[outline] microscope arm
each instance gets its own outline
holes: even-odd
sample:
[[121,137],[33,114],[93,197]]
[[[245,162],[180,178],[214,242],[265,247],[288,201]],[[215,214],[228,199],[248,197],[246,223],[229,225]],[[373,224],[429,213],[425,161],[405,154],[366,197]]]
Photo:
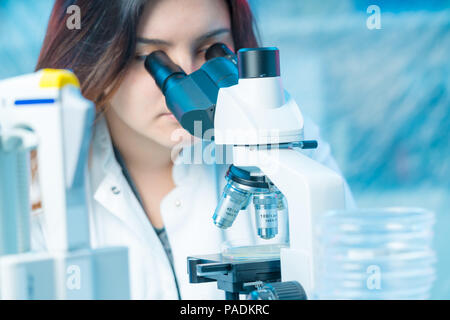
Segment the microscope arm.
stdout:
[[328,168],[304,155],[300,151],[293,149],[279,149],[267,150],[253,149],[243,146],[234,146],[233,151],[234,165],[242,167],[258,167],[276,186],[284,195],[288,202],[290,247],[281,250],[281,268],[283,281],[297,281],[302,284],[308,296],[312,296],[315,281],[314,277],[316,261],[314,253],[316,252],[314,234],[315,226],[319,217],[329,210],[345,208],[345,194],[344,181],[340,175]]

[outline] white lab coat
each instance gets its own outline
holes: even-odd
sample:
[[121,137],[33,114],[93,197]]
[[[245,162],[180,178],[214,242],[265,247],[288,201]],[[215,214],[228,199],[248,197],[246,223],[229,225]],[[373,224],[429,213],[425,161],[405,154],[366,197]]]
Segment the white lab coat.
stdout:
[[[132,299],[177,299],[176,286],[167,256],[160,241],[122,172],[115,158],[106,120],[101,116],[95,126],[89,169],[89,185],[90,225],[91,243],[93,247],[114,246],[125,246],[129,247],[130,289]],[[224,292],[217,290],[217,283],[189,284],[186,258],[190,256],[216,253],[220,252],[222,243],[226,240],[247,238],[250,243],[255,243],[255,231],[251,224],[251,214],[240,213],[233,226],[224,232],[212,224],[212,216],[225,182],[224,176],[229,165],[184,164],[180,163],[173,166],[173,177],[176,187],[164,197],[161,203],[161,212],[174,257],[174,266],[180,289],[182,299],[224,299]],[[337,166],[331,155],[329,145],[320,139],[318,128],[309,120],[305,118],[305,139],[316,139],[319,143],[319,149],[307,152],[315,159],[338,172]],[[45,212],[32,217],[32,245],[35,250],[46,249],[46,238],[43,226],[45,222]],[[347,188],[347,206],[354,206],[350,192]]]

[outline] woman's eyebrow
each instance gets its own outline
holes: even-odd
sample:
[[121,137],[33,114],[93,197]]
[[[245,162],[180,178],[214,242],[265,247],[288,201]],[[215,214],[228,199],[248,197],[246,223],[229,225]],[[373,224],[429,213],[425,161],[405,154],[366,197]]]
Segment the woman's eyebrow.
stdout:
[[[210,31],[199,37],[195,40],[195,43],[198,44],[203,42],[218,35],[226,33],[231,33],[231,30],[227,28],[220,28],[222,29],[218,29]],[[150,45],[161,45],[170,46],[173,44],[169,41],[168,41],[160,39],[152,39],[148,38],[138,37],[137,39],[137,43],[140,43]]]
[[163,45],[170,46],[171,44],[172,43],[164,40],[158,39],[153,39],[138,37],[136,41],[138,42],[136,43],[140,43],[152,45]]
[[226,33],[231,33],[231,30],[227,28],[223,28],[214,30],[208,32],[201,36],[196,39],[195,41],[197,44],[205,41],[216,36]]

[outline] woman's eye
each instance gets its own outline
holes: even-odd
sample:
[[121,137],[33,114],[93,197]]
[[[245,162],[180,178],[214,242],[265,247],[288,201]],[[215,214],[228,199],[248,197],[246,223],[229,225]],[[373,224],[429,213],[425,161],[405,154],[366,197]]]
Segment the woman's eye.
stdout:
[[135,58],[136,60],[141,61],[145,61],[145,60],[147,56],[148,55],[136,55]]
[[204,48],[197,50],[197,53],[198,55],[205,54],[209,47],[204,47]]

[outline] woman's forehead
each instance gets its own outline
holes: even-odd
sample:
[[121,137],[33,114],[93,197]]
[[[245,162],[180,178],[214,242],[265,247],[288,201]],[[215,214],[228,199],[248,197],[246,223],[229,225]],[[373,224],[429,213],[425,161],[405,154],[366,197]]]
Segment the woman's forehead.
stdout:
[[146,8],[141,19],[138,31],[138,37],[142,38],[162,40],[168,42],[177,42],[181,40],[195,39],[211,32],[222,29],[231,29],[231,24],[229,11],[225,0],[161,0],[149,4]]

